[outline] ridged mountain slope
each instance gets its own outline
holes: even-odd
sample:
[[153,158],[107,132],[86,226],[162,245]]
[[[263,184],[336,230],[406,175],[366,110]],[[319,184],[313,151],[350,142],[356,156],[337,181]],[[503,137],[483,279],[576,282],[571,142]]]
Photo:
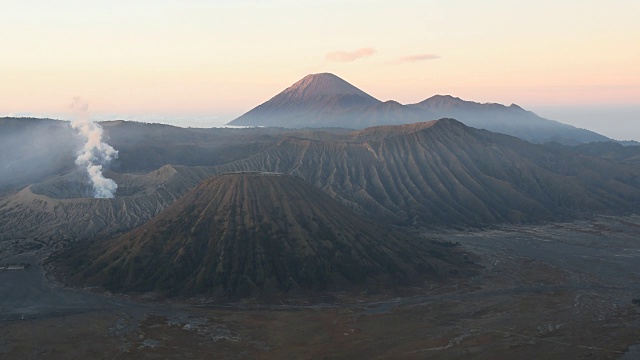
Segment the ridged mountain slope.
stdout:
[[[404,281],[420,273],[434,274],[448,264],[433,256],[434,245],[412,239],[391,228],[384,228],[350,211],[300,178],[275,174],[241,173],[216,176],[203,182],[145,225],[110,241],[95,242],[89,247],[77,247],[59,257],[69,268],[71,281],[104,286],[112,291],[127,292],[158,291],[169,295],[190,296],[200,294],[242,296],[282,292],[300,288],[314,290],[353,285],[375,280]],[[441,249],[436,254],[441,258],[448,256]]]
[[482,226],[500,223],[523,223],[569,219],[583,213],[616,213],[637,211],[640,206],[638,199],[639,167],[584,155],[572,148],[556,145],[534,145],[512,137],[467,127],[453,119],[407,125],[374,127],[349,133],[299,131],[254,156],[219,167],[198,167],[168,166],[144,175],[108,173],[119,185],[116,199],[87,199],[88,188],[83,176],[71,174],[54,177],[0,199],[0,240],[32,239],[58,247],[70,242],[101,236],[110,236],[143,224],[197,184],[214,174],[238,171],[275,171],[301,177],[351,209],[386,222],[442,226]]
[[534,145],[513,137],[467,127],[456,120],[444,119],[428,123],[374,128],[352,133],[338,141],[323,141],[292,137],[282,141],[271,149],[246,159],[217,167],[215,172],[248,171],[269,171],[286,173],[301,177],[351,208],[383,220],[426,225],[480,226],[499,223],[525,223],[566,219],[582,213],[636,211],[640,205],[640,168],[581,155],[568,149],[559,151],[556,147],[545,145]]
[[116,181],[119,186],[116,197],[112,199],[96,199],[87,197],[91,192],[84,175],[77,172],[55,177],[43,182],[32,185],[0,200],[0,240],[34,239],[55,248],[61,247],[69,243],[95,237],[108,236],[142,225],[190,189],[211,175],[207,168],[168,166],[144,175],[129,175],[110,172],[105,174]]

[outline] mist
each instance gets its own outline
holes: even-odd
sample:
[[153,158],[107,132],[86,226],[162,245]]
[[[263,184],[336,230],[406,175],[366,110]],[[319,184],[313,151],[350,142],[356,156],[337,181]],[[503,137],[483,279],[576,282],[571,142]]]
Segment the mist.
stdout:
[[559,106],[535,106],[530,109],[542,117],[558,121],[578,127],[591,130],[617,140],[631,140],[640,141],[640,126],[638,126],[640,119],[640,105],[622,105],[618,106],[610,105],[601,105]]
[[0,194],[19,189],[25,186],[56,175],[71,171],[75,168],[74,161],[77,149],[82,145],[74,135],[72,130],[67,122],[51,120],[12,118],[3,118],[0,127]]

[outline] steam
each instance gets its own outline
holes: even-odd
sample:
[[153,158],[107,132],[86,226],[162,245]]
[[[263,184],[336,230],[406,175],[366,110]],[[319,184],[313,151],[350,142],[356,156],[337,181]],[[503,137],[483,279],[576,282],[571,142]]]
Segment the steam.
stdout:
[[79,152],[75,162],[79,166],[85,169],[92,184],[95,198],[113,198],[117,189],[117,185],[115,181],[104,177],[102,171],[104,166],[108,165],[112,160],[117,158],[119,152],[111,146],[102,141],[103,130],[100,125],[90,120],[88,114],[88,104],[79,97],[75,97],[71,105],[71,109],[73,113],[73,119],[71,123],[71,127],[78,131],[78,135],[84,139],[84,146]]

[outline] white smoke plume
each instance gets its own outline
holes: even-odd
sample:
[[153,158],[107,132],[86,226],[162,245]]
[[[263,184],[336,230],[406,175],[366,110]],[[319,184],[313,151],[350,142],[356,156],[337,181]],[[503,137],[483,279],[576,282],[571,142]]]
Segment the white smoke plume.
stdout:
[[73,113],[73,119],[70,126],[77,131],[79,136],[83,138],[84,142],[84,146],[79,152],[75,162],[79,166],[85,169],[93,186],[94,194],[94,198],[113,198],[117,189],[117,185],[115,181],[104,177],[102,171],[104,166],[108,165],[112,160],[117,158],[118,152],[113,147],[102,141],[103,129],[99,124],[90,120],[88,114],[88,104],[79,97],[75,97],[71,105],[71,109]]

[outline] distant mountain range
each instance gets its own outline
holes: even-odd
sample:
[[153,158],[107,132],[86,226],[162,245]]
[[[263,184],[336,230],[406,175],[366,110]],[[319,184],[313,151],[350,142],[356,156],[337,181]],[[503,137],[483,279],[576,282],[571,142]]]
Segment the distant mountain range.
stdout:
[[411,109],[393,101],[382,102],[369,95],[333,74],[325,73],[309,75],[305,77],[269,100],[229,123],[231,125],[254,126],[268,126],[294,128],[321,127],[325,128],[338,127],[355,129],[384,124],[400,124],[431,120],[435,116],[419,109]]
[[[451,119],[403,125],[374,127],[351,132],[310,130],[272,134],[270,129],[250,129],[233,131],[248,131],[246,136],[232,137],[226,145],[239,151],[233,155],[241,159],[214,166],[187,166],[169,165],[145,174],[106,173],[120,185],[114,199],[86,199],[89,189],[85,179],[77,171],[51,177],[0,199],[0,241],[29,237],[47,243],[61,243],[115,235],[143,224],[211,175],[242,171],[284,173],[302,178],[351,210],[382,223],[436,227],[480,227],[503,223],[515,224],[567,220],[583,214],[633,212],[640,208],[640,168],[635,164],[640,148],[615,146],[610,151],[592,146],[572,147],[556,144],[532,144],[514,137],[473,128]],[[264,140],[266,149],[260,151],[251,146],[250,139]],[[146,151],[139,146],[137,156],[144,160]],[[174,145],[168,140],[167,150]]]
[[394,101],[382,102],[333,74],[321,73],[307,76],[267,101],[229,123],[231,125],[281,127],[289,128],[324,127],[339,127],[360,129],[373,126],[407,124],[445,118],[454,118],[470,126],[515,136],[534,143],[557,142],[570,145],[600,141],[612,141],[609,138],[588,130],[578,128],[555,121],[542,118],[516,105],[506,106],[499,104],[483,104],[467,101],[451,96],[436,95],[417,104],[403,105]]
[[608,142],[613,140],[594,132],[540,117],[531,111],[527,111],[515,104],[509,106],[493,103],[480,103],[463,100],[459,98],[447,95],[436,95],[417,104],[408,106],[423,109],[435,114],[439,118],[453,118],[471,127],[489,130],[495,132],[511,135],[533,143],[557,142],[562,144],[571,145],[594,142]]
[[[101,122],[107,142],[119,151],[119,156],[109,167],[116,172],[141,174],[156,170],[167,164],[193,166],[213,166],[244,158],[264,150],[281,140],[283,134],[292,132],[284,129],[206,129],[184,128],[169,125],[140,123],[124,121]],[[63,175],[76,169],[75,162],[76,153],[81,147],[79,139],[66,121],[26,118],[0,118],[0,196],[5,192],[19,190],[28,185],[59,175]]]

